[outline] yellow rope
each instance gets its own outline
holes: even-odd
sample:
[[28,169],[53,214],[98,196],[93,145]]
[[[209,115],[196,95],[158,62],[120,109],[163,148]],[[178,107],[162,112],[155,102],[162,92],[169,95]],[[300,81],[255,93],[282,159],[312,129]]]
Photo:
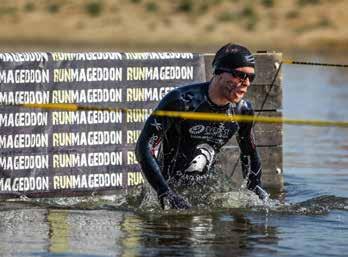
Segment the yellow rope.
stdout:
[[228,116],[224,114],[209,113],[187,112],[162,111],[161,111],[156,111],[153,115],[161,116],[165,116],[174,117],[193,120],[198,120],[221,121],[226,121],[249,122],[274,123],[297,125],[324,126],[348,127],[348,121],[336,121],[314,120],[288,119],[281,117],[256,116],[248,115],[238,115]]
[[[258,116],[246,115],[236,115],[230,116],[223,114],[212,113],[190,112],[166,111],[154,111],[153,114],[157,116],[166,116],[175,118],[179,118],[193,120],[203,120],[220,122],[225,121],[250,122],[273,123],[296,125],[323,126],[344,127],[348,127],[348,121],[338,121],[316,120],[289,119],[281,117]],[[80,106],[76,104],[24,104],[20,106],[28,108],[36,108],[52,110],[60,110],[71,111],[86,110],[109,111],[113,111],[118,112],[120,111],[125,112],[129,109],[121,108],[107,108],[92,106]]]

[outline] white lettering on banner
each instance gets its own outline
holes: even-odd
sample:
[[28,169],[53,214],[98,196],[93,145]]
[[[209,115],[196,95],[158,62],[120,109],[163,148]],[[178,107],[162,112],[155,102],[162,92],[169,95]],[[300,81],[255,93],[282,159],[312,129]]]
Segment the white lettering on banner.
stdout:
[[152,112],[152,109],[127,109],[126,114],[126,120],[128,123],[145,122],[148,117],[149,117]]
[[93,153],[85,153],[55,154],[53,156],[53,168],[62,168],[83,167],[87,167],[106,166],[111,165],[115,166],[118,165],[122,165],[122,152],[97,152]]
[[0,135],[0,149],[10,148],[31,148],[44,147],[48,147],[48,135],[46,134],[17,134],[13,135],[9,134],[11,135]]
[[128,67],[127,70],[127,80],[159,80],[159,68],[157,67]]
[[139,101],[143,102],[150,101],[158,101],[162,99],[166,94],[175,88],[176,87],[163,87],[159,88],[126,88],[127,96],[126,98],[127,102],[132,102]]
[[0,91],[0,106],[1,104],[8,105],[29,104],[44,104],[49,103],[49,91],[14,91],[16,92],[11,91],[7,92],[3,91]]
[[48,54],[44,52],[26,52],[22,53],[0,53],[0,61],[5,62],[37,62],[48,61]]
[[127,80],[183,80],[193,80],[193,66],[165,66],[161,67],[127,67]]
[[16,170],[37,169],[47,169],[49,165],[49,157],[48,155],[44,155],[18,156],[2,156],[4,155],[0,156],[0,169],[7,170]]
[[68,189],[91,188],[114,187],[121,187],[123,179],[122,173],[105,173],[103,174],[93,174],[73,175],[57,176],[53,176],[53,187],[55,190]]
[[182,53],[166,52],[158,53],[154,52],[150,52],[138,53],[135,52],[131,53],[125,53],[126,57],[126,59],[135,60],[139,60],[158,59],[193,59],[194,55],[191,53]]
[[34,191],[48,191],[49,189],[49,178],[47,177],[19,177],[15,178],[0,178],[0,191],[11,192],[15,192]]
[[68,112],[62,111],[64,112],[52,112],[52,125],[69,125],[78,124],[76,125],[83,124],[100,124],[111,123],[113,124],[118,123],[122,123],[122,111],[113,112],[109,111],[75,111],[77,112],[67,111]]
[[144,179],[142,174],[140,173],[142,172],[128,172],[127,177],[128,177],[127,184],[129,186],[135,186],[141,184],[142,184],[144,183]]
[[35,69],[28,70],[30,69],[17,69],[15,70],[0,70],[0,83],[5,84],[14,84],[35,83],[49,83],[49,70],[47,69],[43,70],[39,69],[35,70]]
[[52,103],[90,103],[113,102],[122,102],[122,88],[113,88],[109,89],[99,89],[77,90],[52,90]]
[[193,80],[193,66],[185,67],[187,66],[181,67],[177,66],[173,67],[168,66],[166,67],[161,67],[160,70],[160,79],[163,80],[176,80],[180,79],[189,80]]
[[122,81],[122,67],[120,68],[113,67],[111,68],[103,67],[105,68],[97,67],[81,69],[54,69],[53,72],[54,76],[53,81],[56,82],[83,82],[104,81]]
[[48,113],[46,112],[42,113],[42,112],[31,112],[27,113],[0,113],[0,128],[3,127],[16,127],[35,126],[47,126],[48,122]]
[[127,138],[126,140],[127,144],[135,144],[137,141],[140,135],[141,131],[142,130],[127,130]]
[[52,135],[53,147],[66,146],[78,146],[97,145],[122,144],[122,131],[88,131],[90,132],[62,133],[53,133]]
[[76,61],[85,60],[89,61],[100,60],[122,60],[122,54],[118,52],[98,52],[78,53],[70,53],[52,52],[52,57],[54,61],[71,61],[78,60]]
[[127,165],[138,164],[135,153],[134,151],[127,151]]

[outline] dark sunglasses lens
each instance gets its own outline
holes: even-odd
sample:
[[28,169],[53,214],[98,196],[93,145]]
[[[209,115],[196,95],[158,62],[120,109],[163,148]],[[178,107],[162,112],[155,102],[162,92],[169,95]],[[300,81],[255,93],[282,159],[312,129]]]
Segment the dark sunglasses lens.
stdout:
[[247,78],[249,78],[250,84],[255,78],[255,74],[253,73],[246,73],[241,71],[235,70],[234,70],[232,75],[241,79],[244,80]]
[[254,81],[255,77],[255,74],[248,74],[249,79],[250,83]]

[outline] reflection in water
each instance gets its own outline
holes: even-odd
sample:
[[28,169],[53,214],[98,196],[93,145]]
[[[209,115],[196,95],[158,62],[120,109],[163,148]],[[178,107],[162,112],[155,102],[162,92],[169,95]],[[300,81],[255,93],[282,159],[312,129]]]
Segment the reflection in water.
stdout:
[[[58,254],[83,254],[80,256],[107,256],[117,254],[117,256],[122,256],[122,233],[120,229],[120,225],[126,214],[121,212],[102,211],[66,210],[50,210],[38,208],[25,208],[25,205],[17,205],[21,209],[9,210],[4,210],[0,211],[0,256],[41,256],[45,253]],[[12,203],[7,205],[11,207]],[[46,254],[44,256],[51,256]],[[117,242],[121,241],[121,244]]]
[[[277,228],[270,226],[265,222],[253,223],[242,211],[232,210],[226,212],[204,213],[181,213],[173,211],[154,214],[144,213],[140,214],[116,211],[98,210],[89,211],[83,210],[57,210],[38,208],[23,208],[26,206],[18,204],[19,209],[0,211],[0,228],[1,232],[0,241],[1,256],[54,256],[60,254],[76,256],[213,256],[237,255],[242,256],[252,256],[254,251],[262,250],[265,254],[273,252],[271,245],[276,246],[278,241]],[[10,206],[12,204],[0,206]],[[34,227],[31,223],[35,223]]]
[[[33,253],[40,252],[46,252],[48,244],[47,235],[48,235],[49,227],[45,218],[48,210],[43,209],[30,209],[20,205],[18,206],[14,206],[14,209],[3,210],[5,209],[1,205],[0,218],[0,256],[29,256]],[[16,209],[18,208],[24,208],[22,209]],[[35,226],[31,225],[35,223]]]
[[48,210],[47,219],[50,228],[49,231],[49,236],[50,240],[49,251],[50,252],[54,253],[69,252],[69,226],[67,221],[68,213],[69,212],[64,211],[60,212],[56,211]]
[[124,213],[116,212],[96,210],[94,211],[74,210],[49,210],[47,217],[50,228],[50,246],[49,251],[52,253],[85,253],[93,256],[100,255],[104,255],[105,248],[111,253],[122,253],[121,245],[114,243],[119,241],[122,235],[120,228],[120,225],[124,217]]
[[271,245],[277,245],[278,238],[276,228],[262,224],[253,224],[241,211],[232,211],[228,213],[214,213],[193,215],[168,212],[161,215],[157,214],[134,216],[127,216],[128,223],[133,223],[136,230],[125,232],[129,238],[133,238],[135,234],[138,240],[139,256],[243,256],[252,255],[253,251],[260,247],[266,252],[274,251],[266,246]]

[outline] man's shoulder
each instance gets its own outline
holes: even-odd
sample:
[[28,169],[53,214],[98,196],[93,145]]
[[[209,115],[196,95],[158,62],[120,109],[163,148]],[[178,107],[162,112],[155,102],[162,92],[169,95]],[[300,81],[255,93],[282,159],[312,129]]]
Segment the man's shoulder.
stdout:
[[204,93],[206,90],[209,84],[209,82],[206,82],[202,83],[197,83],[186,85],[179,87],[172,91],[175,91],[180,94],[184,94],[189,93],[195,94]]
[[165,96],[161,101],[159,105],[159,108],[176,109],[185,108],[185,107],[188,102],[192,102],[193,99],[203,99],[206,91],[209,84],[208,82],[204,83],[199,83],[191,84],[175,88],[167,94]]
[[196,98],[194,99],[203,99],[208,87],[209,83],[205,82],[206,83],[198,83],[186,85],[178,87],[171,91],[164,97],[166,101],[170,100],[172,101],[178,99],[184,100]]

